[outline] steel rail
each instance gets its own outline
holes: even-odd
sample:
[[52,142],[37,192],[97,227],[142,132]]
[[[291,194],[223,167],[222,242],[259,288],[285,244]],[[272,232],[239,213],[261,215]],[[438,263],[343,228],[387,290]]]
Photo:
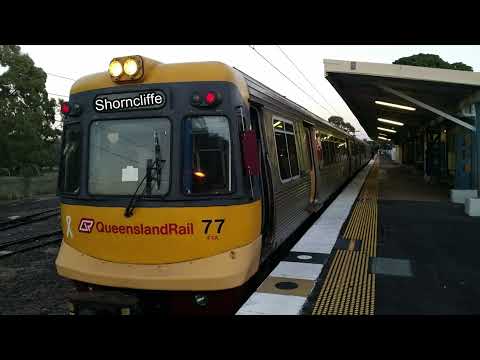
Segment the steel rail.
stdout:
[[51,209],[32,214],[26,215],[18,218],[5,221],[0,223],[0,231],[6,230],[20,226],[29,224],[49,218],[58,215],[60,210],[57,208]]
[[56,230],[56,231],[45,233],[31,237],[24,238],[20,239],[17,239],[1,243],[0,244],[0,250],[2,250],[11,246],[26,243],[35,241],[42,238],[49,237],[61,234],[63,232],[60,230]]
[[62,241],[62,236],[61,236],[54,239],[30,246],[12,251],[10,252],[6,252],[2,254],[0,254],[0,259],[23,252],[45,246],[50,244],[57,243]]

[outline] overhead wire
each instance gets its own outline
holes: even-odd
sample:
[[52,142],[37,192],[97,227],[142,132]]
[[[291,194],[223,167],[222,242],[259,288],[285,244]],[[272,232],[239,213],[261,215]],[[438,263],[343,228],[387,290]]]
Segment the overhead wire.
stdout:
[[[340,112],[332,105],[326,99],[311,82],[300,69],[295,63],[285,52],[279,45],[276,45],[278,48],[282,53],[297,70],[302,76],[310,85],[317,93],[317,94],[321,96],[324,101],[330,106],[332,110],[338,114],[340,114]],[[356,130],[354,131],[356,132],[360,132],[362,131]]]
[[70,97],[66,95],[62,95],[48,92],[46,92],[50,95],[61,97],[69,98]]
[[281,52],[302,76],[309,84],[315,91],[325,102],[332,110],[338,114],[339,114],[338,110],[329,103],[326,99],[319,91],[314,85],[295,63],[286,53],[279,45],[276,45]]
[[332,114],[330,110],[329,110],[318,102],[318,101],[305,91],[298,85],[292,80],[287,76],[270,61],[263,55],[253,46],[252,45],[248,45],[251,49],[257,53],[263,59],[290,82],[303,93],[306,95],[318,105],[328,112],[331,116]]
[[[50,73],[51,72],[46,72],[46,74],[52,76],[69,80],[74,81],[75,81],[75,79],[68,77],[56,74]],[[70,97],[66,95],[62,95],[48,92],[49,96],[50,95],[61,97],[68,98]]]
[[47,72],[46,73],[47,75],[54,76],[60,78],[66,79],[68,80],[75,81],[75,79],[64,76],[51,73]]

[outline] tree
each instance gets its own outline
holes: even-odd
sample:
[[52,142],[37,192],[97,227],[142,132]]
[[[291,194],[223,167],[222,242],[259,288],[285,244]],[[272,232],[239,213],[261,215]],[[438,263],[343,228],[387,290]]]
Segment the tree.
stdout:
[[55,154],[55,144],[58,140],[61,131],[54,129],[56,101],[49,98],[45,86],[47,75],[41,68],[35,66],[33,60],[26,54],[22,54],[18,45],[0,45],[0,66],[7,69],[0,77],[0,155],[0,168],[7,168],[14,174],[33,175],[39,167],[52,166],[57,160]]
[[345,129],[348,133],[353,134],[355,134],[356,130],[355,127],[354,127],[348,122],[346,122],[345,125]]
[[331,116],[328,120],[328,122],[341,129],[349,133],[354,134],[356,130],[349,122],[345,122],[342,117],[336,116]]
[[338,116],[331,116],[330,118],[329,116],[328,122],[332,124],[337,127],[342,128],[343,128],[344,124],[343,118]]
[[425,54],[421,53],[419,54],[401,58],[393,62],[393,64],[416,66],[428,67],[435,68],[449,69],[467,71],[473,71],[473,68],[461,62],[458,62],[450,64],[442,59],[437,55],[431,54]]

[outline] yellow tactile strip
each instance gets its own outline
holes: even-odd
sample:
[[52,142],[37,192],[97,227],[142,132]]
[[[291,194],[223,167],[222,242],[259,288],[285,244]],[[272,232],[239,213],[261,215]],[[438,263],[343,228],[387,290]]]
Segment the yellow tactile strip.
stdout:
[[368,256],[365,252],[344,250],[336,250],[334,258],[330,270],[321,289],[319,297],[313,311],[313,315],[373,315],[374,309],[374,274],[368,274]]
[[[378,211],[377,206],[378,184],[378,160],[376,160],[364,184],[348,222],[343,235],[344,239],[349,240],[348,250],[334,250],[334,256],[312,313],[314,315],[373,315],[375,304],[375,274],[368,274],[369,258],[376,256],[377,228]],[[356,242],[362,240],[362,246],[358,251],[354,251]]]
[[350,241],[348,250],[353,250],[355,247],[355,241],[362,240],[362,251],[367,251],[370,256],[376,256],[377,223],[378,215],[377,201],[378,187],[378,182],[377,178],[378,172],[378,168],[377,163],[375,163],[367,179],[357,200],[342,238]]

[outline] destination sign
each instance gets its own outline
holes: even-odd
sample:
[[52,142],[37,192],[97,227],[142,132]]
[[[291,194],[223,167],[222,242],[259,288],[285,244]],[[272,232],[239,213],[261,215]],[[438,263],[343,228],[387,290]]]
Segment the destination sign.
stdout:
[[148,91],[150,92],[138,93],[139,92],[131,93],[112,94],[96,96],[94,103],[94,107],[97,112],[112,112],[138,110],[150,110],[162,108],[166,102],[165,94],[161,91]]

